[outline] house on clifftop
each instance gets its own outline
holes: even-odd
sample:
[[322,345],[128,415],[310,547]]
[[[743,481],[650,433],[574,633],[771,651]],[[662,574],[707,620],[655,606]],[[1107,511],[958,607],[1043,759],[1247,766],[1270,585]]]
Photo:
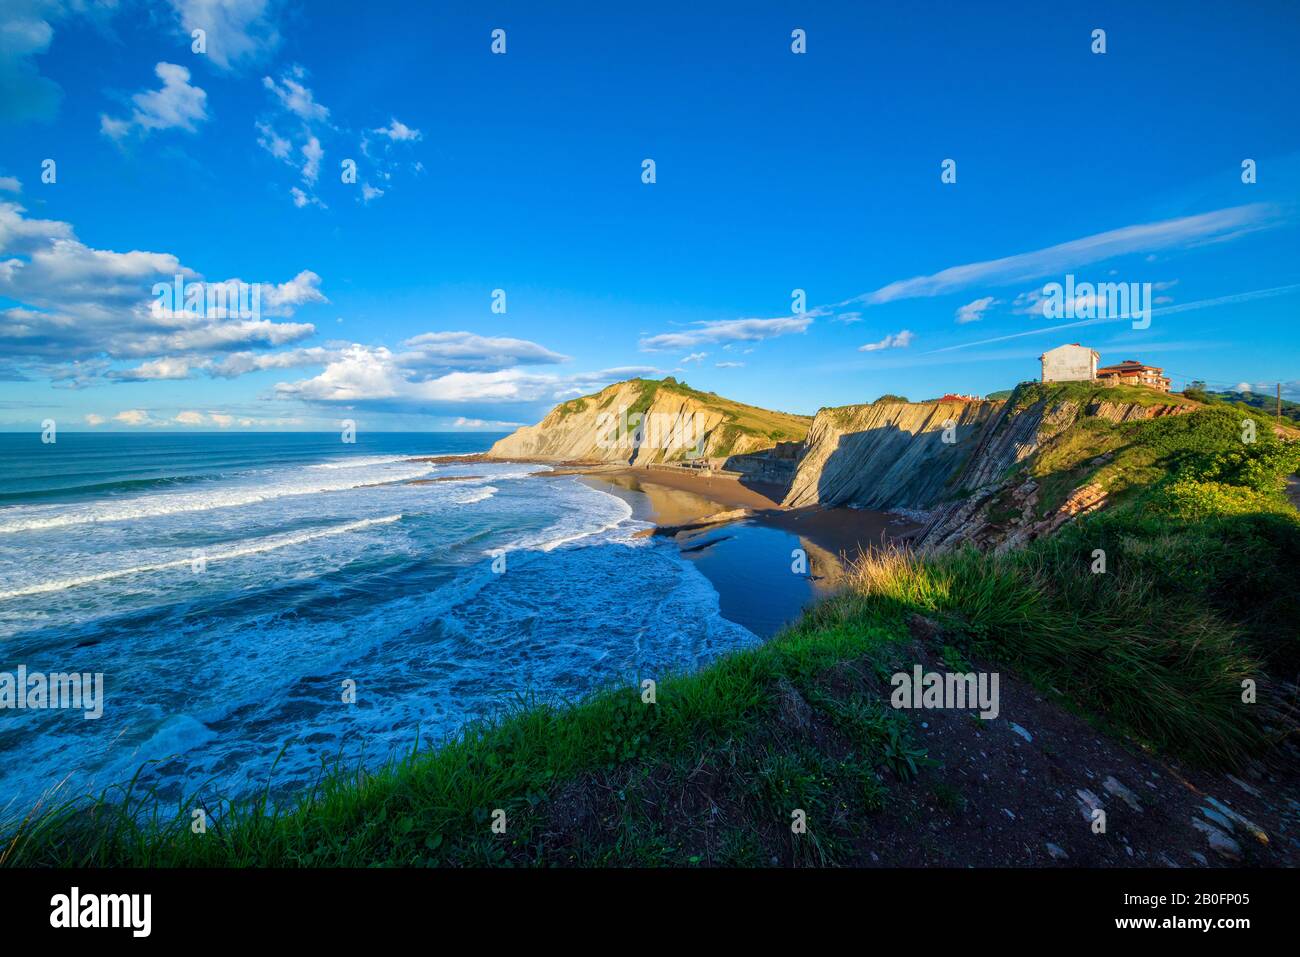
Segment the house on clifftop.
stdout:
[[1118,364],[1097,368],[1097,377],[1103,384],[1118,385],[1143,385],[1166,393],[1170,391],[1170,378],[1164,375],[1161,367],[1148,366],[1135,360],[1126,360]]
[[1102,367],[1098,366],[1099,354],[1094,350],[1076,343],[1056,347],[1043,353],[1040,357],[1043,383],[1079,381],[1091,381],[1110,386],[1121,385],[1139,385],[1168,393],[1171,383],[1161,367],[1150,366],[1134,360],[1126,360],[1117,364]]
[[1099,354],[1094,350],[1076,343],[1056,347],[1043,353],[1040,357],[1042,368],[1042,382],[1089,381],[1097,380]]

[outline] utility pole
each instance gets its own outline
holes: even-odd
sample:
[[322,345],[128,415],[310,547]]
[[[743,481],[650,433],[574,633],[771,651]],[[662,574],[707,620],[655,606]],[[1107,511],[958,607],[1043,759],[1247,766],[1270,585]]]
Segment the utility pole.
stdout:
[[1282,415],[1281,412],[1281,385],[1280,381],[1277,385],[1277,401],[1276,410],[1277,408],[1276,416],[1279,426]]

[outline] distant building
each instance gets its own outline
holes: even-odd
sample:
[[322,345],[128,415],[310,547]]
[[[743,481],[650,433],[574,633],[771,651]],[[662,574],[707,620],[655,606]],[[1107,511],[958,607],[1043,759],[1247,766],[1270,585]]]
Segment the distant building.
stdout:
[[980,397],[973,395],[948,393],[942,396],[938,401],[954,401],[969,402],[980,401]]
[[1040,359],[1042,366],[1041,382],[1090,381],[1097,379],[1099,354],[1094,350],[1076,343],[1057,347],[1043,353]]
[[1166,393],[1170,391],[1170,379],[1164,375],[1161,367],[1148,366],[1135,360],[1126,360],[1118,364],[1097,368],[1096,373],[1100,383],[1114,385],[1143,385]]

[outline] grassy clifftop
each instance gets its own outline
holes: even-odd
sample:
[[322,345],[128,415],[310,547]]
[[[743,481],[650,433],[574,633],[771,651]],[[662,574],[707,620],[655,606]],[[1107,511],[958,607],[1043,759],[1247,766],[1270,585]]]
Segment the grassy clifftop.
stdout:
[[661,380],[635,379],[641,388],[641,399],[628,413],[645,412],[653,403],[657,394],[663,392],[691,399],[708,409],[721,413],[729,428],[739,433],[779,441],[802,441],[811,425],[812,417],[765,409],[738,402],[713,393],[696,390],[670,376]]
[[[690,453],[715,459],[772,448],[777,442],[800,441],[807,432],[811,418],[751,406],[694,389],[670,377],[660,380],[635,378],[614,384],[596,393],[557,404],[537,425],[522,427],[493,446],[488,455],[500,458],[533,458],[564,461],[675,461]],[[642,443],[629,441],[629,434],[637,431],[637,416],[646,417],[649,436],[679,420],[689,422],[690,440],[665,442],[662,435]],[[697,449],[696,431],[704,434],[703,446]]]
[[[334,774],[294,806],[277,809],[257,800],[225,805],[206,794],[143,814],[149,798],[124,789],[50,809],[4,829],[0,857],[10,865],[400,865],[1026,863],[1032,841],[1044,861],[1042,834],[1059,827],[1076,861],[1156,864],[1177,849],[1167,830],[1143,831],[1192,806],[1188,791],[1143,757],[1144,752],[1178,758],[1194,768],[1235,769],[1270,758],[1297,727],[1282,681],[1300,671],[1300,600],[1293,573],[1300,564],[1300,521],[1283,494],[1284,479],[1300,466],[1300,447],[1261,427],[1256,442],[1243,444],[1240,412],[1209,407],[1183,416],[1135,423],[1141,482],[1116,506],[1008,554],[878,555],[860,565],[843,591],[814,607],[775,640],[687,676],[661,676],[653,705],[635,688],[611,688],[570,707],[528,706],[378,772]],[[896,711],[889,706],[888,675],[916,664],[968,671],[972,664],[1005,672],[1004,717],[984,723],[970,714]],[[1116,772],[1150,802],[1136,775],[1157,791],[1159,814],[1132,814],[1123,840],[1098,841],[1080,821],[1073,797]],[[193,834],[191,809],[201,803],[215,812],[207,834]],[[792,808],[803,811],[811,825],[801,836],[791,831]],[[1183,818],[1178,840],[1205,841]],[[1034,807],[1059,801],[1058,812],[1036,821]],[[504,835],[490,829],[497,809],[507,816]],[[952,842],[936,839],[938,825],[955,828]],[[1249,854],[1288,853],[1279,843]]]

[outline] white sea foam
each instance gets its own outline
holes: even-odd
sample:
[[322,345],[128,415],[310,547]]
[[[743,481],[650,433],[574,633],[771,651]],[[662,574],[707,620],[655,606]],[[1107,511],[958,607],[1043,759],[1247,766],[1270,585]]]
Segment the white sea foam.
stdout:
[[284,497],[344,491],[365,486],[408,481],[428,474],[433,467],[423,462],[400,467],[371,466],[363,474],[336,478],[319,478],[305,470],[296,471],[265,484],[253,484],[247,480],[242,484],[195,492],[151,494],[113,501],[73,505],[29,507],[16,506],[0,510],[0,533],[13,533],[95,523],[122,522],[175,514],[245,506]]
[[463,505],[473,504],[487,500],[494,496],[500,490],[492,485],[487,485],[476,488],[460,497],[453,499],[456,504]]
[[[400,513],[383,517],[361,520],[315,531],[284,535],[269,536],[229,550],[203,555],[205,563],[213,563],[301,544],[325,537],[347,533],[371,526],[395,522],[401,519]],[[189,566],[194,559],[187,557],[170,561],[126,567],[89,575],[44,582],[0,593],[0,601],[31,595],[64,590],[127,576]]]
[[329,470],[348,469],[413,461],[409,456],[395,455],[385,456],[355,456],[307,466],[307,468],[315,470]]

